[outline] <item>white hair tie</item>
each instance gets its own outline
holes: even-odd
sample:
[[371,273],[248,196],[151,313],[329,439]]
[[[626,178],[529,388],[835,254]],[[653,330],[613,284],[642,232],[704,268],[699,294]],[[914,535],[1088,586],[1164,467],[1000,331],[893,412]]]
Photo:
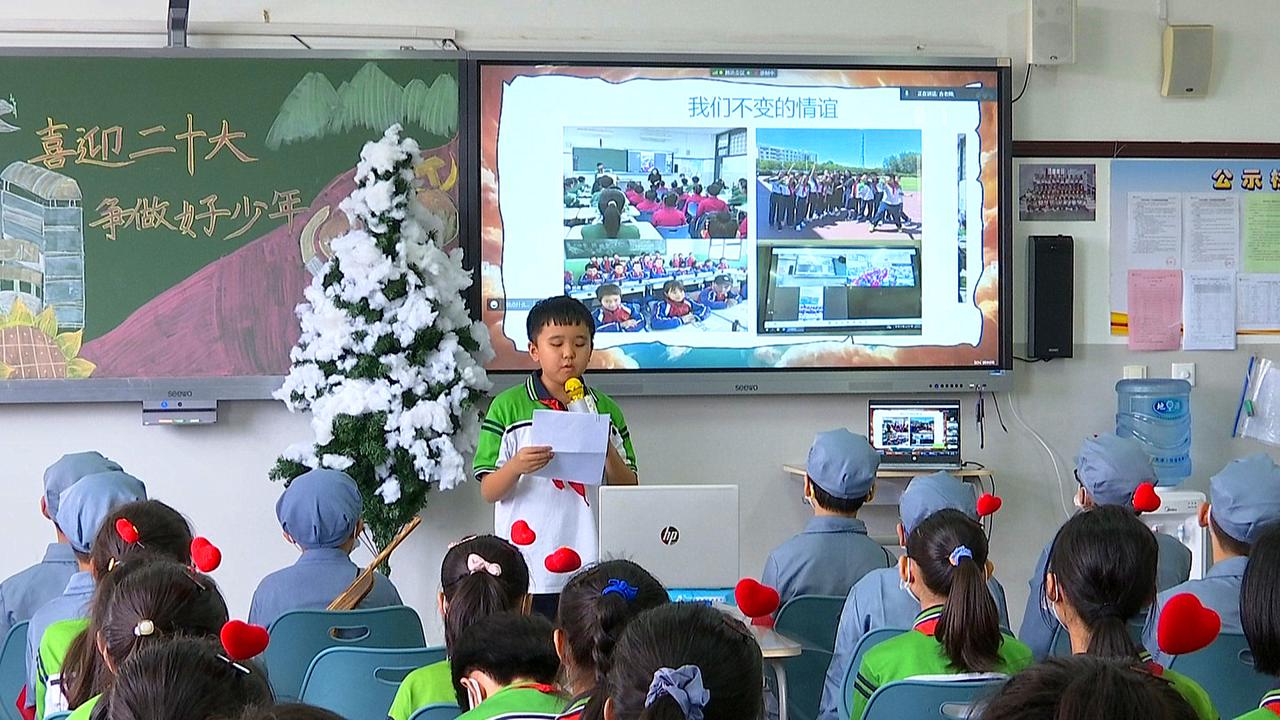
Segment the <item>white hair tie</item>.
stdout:
[[133,634],[137,637],[152,636],[155,632],[155,626],[152,620],[146,619],[141,619],[133,630]]
[[478,554],[473,553],[468,556],[467,565],[469,573],[472,574],[483,571],[495,577],[500,577],[502,573],[502,569],[500,565],[496,563],[490,563]]

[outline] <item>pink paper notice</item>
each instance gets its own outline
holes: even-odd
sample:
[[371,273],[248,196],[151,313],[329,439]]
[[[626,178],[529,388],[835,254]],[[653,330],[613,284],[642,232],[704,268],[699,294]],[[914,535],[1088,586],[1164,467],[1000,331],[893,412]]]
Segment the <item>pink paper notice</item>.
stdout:
[[1180,270],[1129,270],[1128,275],[1128,349],[1141,351],[1176,350],[1181,346],[1182,323],[1182,279]]

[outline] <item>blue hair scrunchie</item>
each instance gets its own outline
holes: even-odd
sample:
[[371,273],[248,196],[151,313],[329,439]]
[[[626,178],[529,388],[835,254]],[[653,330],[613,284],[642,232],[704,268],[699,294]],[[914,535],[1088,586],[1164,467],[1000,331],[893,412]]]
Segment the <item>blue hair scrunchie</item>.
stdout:
[[615,578],[609,580],[606,586],[601,592],[601,597],[605,597],[612,594],[616,594],[620,596],[629,603],[634,601],[638,594],[638,588],[631,585],[625,580]]
[[680,708],[686,720],[703,720],[705,708],[711,698],[711,693],[704,687],[701,669],[695,665],[685,665],[677,669],[661,668],[655,672],[646,697],[645,708],[649,707],[663,695],[672,698]]
[[951,553],[949,557],[949,561],[952,566],[958,566],[962,558],[966,558],[973,559],[973,553],[966,545],[959,545]]

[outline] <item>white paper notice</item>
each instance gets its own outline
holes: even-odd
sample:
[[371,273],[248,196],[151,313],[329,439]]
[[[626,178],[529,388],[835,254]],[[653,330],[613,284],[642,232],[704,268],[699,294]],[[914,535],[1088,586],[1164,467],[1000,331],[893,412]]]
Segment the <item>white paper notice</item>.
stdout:
[[1184,282],[1183,297],[1183,350],[1230,350],[1236,348],[1236,309],[1235,292],[1236,276],[1234,271],[1187,271],[1183,273]]
[[1182,247],[1182,209],[1181,196],[1177,193],[1129,193],[1128,198],[1128,269],[1177,269],[1181,267]]
[[1240,274],[1238,279],[1237,296],[1237,322],[1240,330],[1273,330],[1280,326],[1280,274]]
[[548,446],[552,448],[553,458],[549,464],[537,472],[538,477],[596,485],[602,485],[606,451],[609,443],[610,417],[605,415],[547,410],[535,410],[530,443],[535,446]]
[[1237,270],[1239,262],[1240,240],[1240,210],[1238,197],[1230,194],[1186,194],[1183,199],[1183,268],[1191,270]]

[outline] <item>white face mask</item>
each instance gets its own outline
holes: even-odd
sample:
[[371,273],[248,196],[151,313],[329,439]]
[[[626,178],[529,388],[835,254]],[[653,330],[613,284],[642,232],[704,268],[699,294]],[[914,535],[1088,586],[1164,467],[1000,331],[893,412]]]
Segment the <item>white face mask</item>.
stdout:
[[908,579],[904,579],[900,576],[899,584],[901,589],[905,591],[910,596],[914,602],[919,603],[920,601],[918,596],[913,592],[909,580],[912,579],[908,568]]

